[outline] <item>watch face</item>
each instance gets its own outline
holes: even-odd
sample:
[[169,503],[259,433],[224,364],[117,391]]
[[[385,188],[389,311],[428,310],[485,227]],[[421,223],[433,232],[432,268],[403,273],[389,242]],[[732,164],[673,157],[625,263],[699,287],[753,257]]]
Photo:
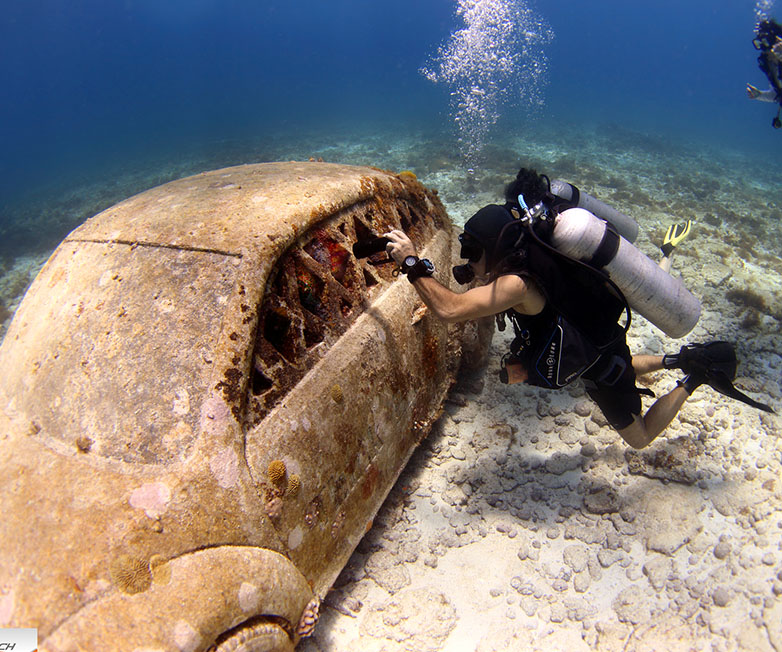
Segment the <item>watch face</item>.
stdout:
[[415,256],[409,256],[404,259],[403,265],[406,267],[411,267],[415,265],[418,261],[418,258]]

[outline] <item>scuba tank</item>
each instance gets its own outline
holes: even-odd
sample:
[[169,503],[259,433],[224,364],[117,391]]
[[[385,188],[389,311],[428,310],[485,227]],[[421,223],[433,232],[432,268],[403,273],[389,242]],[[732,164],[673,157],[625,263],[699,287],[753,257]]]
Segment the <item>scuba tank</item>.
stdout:
[[[504,330],[505,317],[510,316],[516,335],[509,352],[502,360],[501,381],[507,383],[524,381],[531,385],[551,388],[562,387],[590,370],[629,330],[632,316],[630,305],[671,337],[682,337],[696,325],[701,311],[699,302],[678,279],[673,278],[619,234],[616,227],[550,191],[530,209],[522,194],[517,195],[517,203],[510,201],[504,206],[486,205],[468,220],[460,240],[462,246],[460,256],[470,262],[453,268],[454,278],[461,284],[469,283],[474,277],[474,264],[485,256],[487,268],[497,275],[526,272],[540,286],[551,309],[540,316],[521,316],[511,311],[497,315],[498,329]],[[627,315],[625,326],[617,328],[622,305]],[[624,224],[635,223],[617,212]],[[637,227],[627,234],[635,237]]]
[[617,232],[628,241],[632,243],[636,240],[639,229],[635,221],[631,218],[592,196],[579,190],[576,186],[561,180],[553,180],[550,184],[550,192],[557,197],[566,201],[576,207],[582,208],[614,226]]
[[680,338],[690,332],[698,322],[701,312],[700,302],[681,282],[664,271],[653,261],[632,245],[629,240],[618,233],[607,222],[600,219],[584,208],[578,207],[565,210],[556,216],[550,242],[557,251],[567,256],[584,262],[594,268],[603,270],[624,294],[630,306],[671,337]]

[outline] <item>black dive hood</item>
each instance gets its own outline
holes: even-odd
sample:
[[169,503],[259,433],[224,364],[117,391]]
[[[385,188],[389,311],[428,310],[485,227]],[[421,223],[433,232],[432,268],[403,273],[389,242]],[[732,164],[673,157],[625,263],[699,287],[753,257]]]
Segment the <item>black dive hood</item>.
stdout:
[[[517,222],[506,207],[492,204],[482,208],[465,223],[464,232],[472,243],[477,243],[486,255],[486,270],[489,271],[513,249],[518,237],[517,229],[506,229],[506,225]],[[462,285],[471,282],[474,277],[474,272],[469,264],[453,267],[453,274],[456,281]],[[474,262],[473,256],[468,256],[463,245],[461,258],[468,258]]]

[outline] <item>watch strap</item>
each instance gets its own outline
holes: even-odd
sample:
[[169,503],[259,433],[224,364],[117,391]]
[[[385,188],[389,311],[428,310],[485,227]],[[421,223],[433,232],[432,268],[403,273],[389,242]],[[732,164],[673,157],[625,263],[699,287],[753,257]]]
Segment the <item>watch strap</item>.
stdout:
[[427,259],[420,259],[407,271],[407,277],[411,283],[422,277],[429,277],[433,275],[435,270],[433,263]]

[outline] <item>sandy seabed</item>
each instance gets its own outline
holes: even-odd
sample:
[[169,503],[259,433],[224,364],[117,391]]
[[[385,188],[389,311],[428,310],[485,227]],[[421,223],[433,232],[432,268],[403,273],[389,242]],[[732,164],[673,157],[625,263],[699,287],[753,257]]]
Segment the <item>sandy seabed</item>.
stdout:
[[[374,651],[627,650],[782,650],[782,493],[780,420],[703,387],[698,389],[663,436],[642,452],[628,448],[606,422],[579,382],[561,393],[500,384],[495,372],[512,334],[496,332],[489,369],[482,378],[466,380],[453,392],[445,413],[393,489],[381,513],[326,599],[316,636],[299,646],[306,651]],[[572,181],[636,218],[642,229],[637,245],[653,258],[668,224],[690,217],[695,221],[693,233],[675,256],[674,267],[703,304],[703,317],[686,342],[726,339],[736,342],[740,360],[738,386],[780,411],[782,372],[782,289],[780,187],[770,175],[767,184],[741,161],[724,161],[707,152],[677,152],[621,132],[615,147],[600,147],[600,134],[570,150],[549,144],[518,143],[538,169]],[[509,164],[507,173],[494,171],[494,190],[482,186],[465,198],[464,179],[445,170],[432,172],[425,181],[439,189],[453,217],[462,222],[483,203],[500,202],[502,185],[516,169]],[[636,315],[628,341],[633,352],[677,352],[680,345]],[[679,373],[658,372],[643,380],[659,395],[671,390]],[[724,169],[732,169],[730,182],[722,177]]]
[[[631,451],[607,425],[579,384],[556,394],[500,384],[491,369],[482,381],[455,390],[444,414],[395,487],[375,523],[327,598],[315,637],[301,646],[302,650],[444,650],[782,650],[782,494],[778,419],[727,399],[708,388],[699,389],[664,436],[645,451]],[[780,357],[766,375],[738,380],[779,402]],[[676,374],[659,372],[651,385],[659,393],[671,388]],[[505,350],[507,336],[497,333],[492,346],[496,358]],[[631,336],[631,347],[639,345],[639,332]],[[637,328],[653,338],[650,325]]]
[[[495,371],[512,333],[495,333],[490,366],[482,377],[463,379],[451,395],[442,418],[418,450],[323,605],[315,635],[299,646],[306,652],[553,650],[782,650],[782,450],[780,419],[729,399],[706,387],[699,388],[667,431],[645,451],[633,451],[609,428],[578,382],[560,393],[500,384]],[[782,192],[778,173],[737,154],[674,145],[659,139],[607,127],[566,140],[555,134],[505,141],[502,148],[489,148],[485,165],[473,175],[465,174],[451,145],[419,138],[308,139],[307,146],[288,142],[259,160],[310,158],[415,171],[425,184],[437,188],[453,219],[461,224],[482,204],[501,201],[502,188],[522,162],[574,183],[638,220],[641,233],[636,245],[653,258],[668,223],[694,218],[693,232],[675,255],[674,267],[703,305],[703,317],[686,342],[726,339],[736,342],[740,362],[738,387],[782,412]],[[23,293],[51,252],[39,249],[0,259],[0,337]],[[142,177],[107,194],[105,187],[84,193],[84,217],[146,187],[217,165],[196,161],[161,171],[146,186]],[[628,340],[633,352],[677,352],[680,345],[636,315]],[[678,373],[658,372],[645,381],[659,395],[673,387]],[[39,210],[62,223],[57,203]],[[72,210],[72,197],[62,200]]]

